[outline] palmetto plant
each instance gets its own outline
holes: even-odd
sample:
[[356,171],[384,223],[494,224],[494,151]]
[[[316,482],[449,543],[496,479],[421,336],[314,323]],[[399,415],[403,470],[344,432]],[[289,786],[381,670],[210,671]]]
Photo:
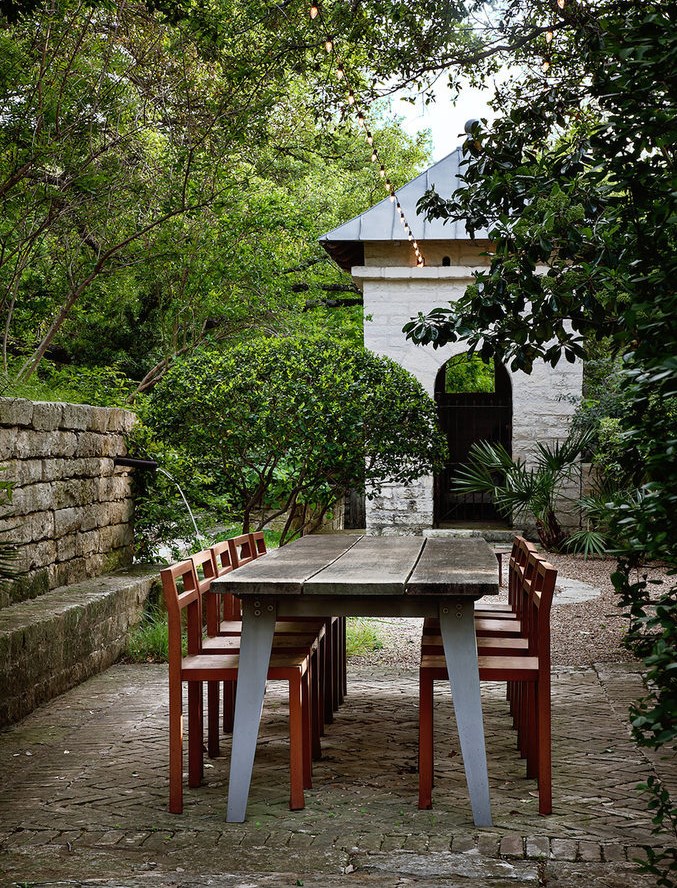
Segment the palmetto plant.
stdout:
[[470,449],[468,462],[457,471],[453,487],[456,493],[489,493],[499,513],[514,520],[532,515],[540,540],[546,550],[558,550],[568,538],[556,514],[556,502],[562,498],[564,485],[576,474],[579,459],[592,437],[589,430],[569,435],[564,442],[551,445],[538,442],[529,465],[522,459],[514,460],[501,444],[482,441],[475,443]]

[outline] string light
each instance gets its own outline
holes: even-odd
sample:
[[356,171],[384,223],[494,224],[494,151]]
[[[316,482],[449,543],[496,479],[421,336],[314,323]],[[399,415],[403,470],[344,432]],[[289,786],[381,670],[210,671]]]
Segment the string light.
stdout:
[[545,37],[546,43],[550,44],[552,42],[553,38],[553,32],[552,30],[548,30],[547,32],[546,30]]
[[542,65],[542,69],[546,74],[550,67],[550,62],[548,59],[544,59]]
[[565,8],[566,0],[557,0],[557,5],[560,9],[564,9]]
[[[364,128],[366,140],[369,146],[372,147],[371,158],[372,163],[379,163],[379,176],[384,179],[384,186],[390,200],[395,204],[395,208],[399,213],[400,219],[408,239],[412,246],[417,262],[417,266],[422,267],[426,264],[418,244],[408,223],[402,207],[397,197],[396,190],[389,177],[384,164],[379,162],[379,156],[374,144],[374,138],[367,125],[365,114],[361,108],[356,107],[357,113],[358,124]],[[347,79],[343,63],[336,58],[334,38],[327,35],[323,43],[327,53],[332,55],[336,64],[335,71],[338,80]],[[322,21],[322,16],[318,0],[312,0],[309,11],[310,17],[313,21],[318,18]],[[356,99],[353,89],[348,83],[347,102],[349,106],[356,106]],[[557,0],[563,7],[564,0]]]

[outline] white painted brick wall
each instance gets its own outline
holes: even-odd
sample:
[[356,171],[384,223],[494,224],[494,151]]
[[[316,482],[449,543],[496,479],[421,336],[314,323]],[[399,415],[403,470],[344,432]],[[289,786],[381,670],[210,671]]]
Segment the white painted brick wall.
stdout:
[[[436,307],[444,307],[461,296],[472,279],[473,266],[426,267],[422,269],[380,265],[353,268],[352,275],[364,293],[364,341],[366,347],[378,354],[390,357],[413,374],[432,397],[438,371],[449,358],[466,350],[463,344],[449,345],[439,349],[417,346],[406,340],[401,327],[420,312],[425,313]],[[556,369],[538,362],[530,375],[510,372],[513,403],[513,456],[528,459],[536,441],[549,443],[566,438],[568,423],[575,408],[572,398],[581,397],[582,363],[570,364],[562,360]],[[392,486],[382,495],[367,501],[367,530],[372,533],[396,533],[417,532],[432,527],[433,515],[432,478],[424,478],[410,489]],[[382,252],[372,250],[375,256],[381,256]],[[570,492],[576,494],[576,484]]]

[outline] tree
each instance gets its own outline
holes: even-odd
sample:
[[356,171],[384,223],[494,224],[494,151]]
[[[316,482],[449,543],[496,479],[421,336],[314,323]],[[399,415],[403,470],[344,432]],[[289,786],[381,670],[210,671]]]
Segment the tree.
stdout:
[[[156,383],[176,355],[187,354],[204,343],[230,341],[263,324],[269,332],[286,332],[300,325],[333,325],[346,315],[353,335],[359,330],[359,294],[345,284],[315,240],[347,214],[361,212],[381,187],[369,164],[370,150],[349,115],[337,112],[325,89],[327,54],[305,11],[297,22],[276,8],[250,18],[246,9],[226,3],[195,5],[59,1],[50,3],[10,4],[11,24],[0,21],[0,203],[0,315],[4,372],[15,380],[29,379],[47,355],[61,362],[115,366],[136,380],[142,393]],[[376,116],[372,124],[395,180],[406,181],[426,158],[424,144],[403,138],[390,121]],[[327,295],[340,310],[344,290],[349,289],[346,311],[327,312]]]
[[144,419],[160,441],[185,451],[197,470],[211,479],[211,491],[230,501],[231,514],[241,515],[245,531],[255,519],[258,528],[285,515],[282,543],[294,533],[308,532],[318,525],[328,510],[348,488],[361,489],[373,496],[386,481],[405,483],[436,470],[443,461],[445,445],[437,424],[434,404],[413,376],[388,359],[322,339],[260,338],[225,353],[204,351],[185,361],[177,361],[152,393]]
[[[638,488],[611,505],[611,528],[615,525],[620,568],[613,579],[631,618],[630,640],[644,656],[649,691],[633,710],[633,729],[638,742],[653,745],[674,744],[677,732],[677,587],[657,592],[644,581],[630,583],[629,570],[649,558],[677,565],[677,310],[677,184],[675,170],[677,79],[676,8],[667,0],[598,0],[590,3],[507,3],[500,28],[511,37],[530,26],[535,37],[504,57],[520,70],[498,94],[494,105],[500,114],[492,126],[477,120],[464,146],[465,168],[462,187],[449,197],[429,193],[420,208],[436,218],[464,219],[470,233],[486,227],[493,242],[490,264],[457,304],[411,320],[405,330],[412,340],[437,346],[463,339],[484,358],[495,356],[528,373],[537,358],[551,363],[587,357],[590,343],[607,336],[623,363],[622,394],[626,407],[618,423],[624,443],[624,476],[641,479]],[[658,823],[677,825],[674,812],[658,784],[649,782]],[[677,851],[671,848],[663,858],[650,857],[648,864],[668,886],[677,867]]]

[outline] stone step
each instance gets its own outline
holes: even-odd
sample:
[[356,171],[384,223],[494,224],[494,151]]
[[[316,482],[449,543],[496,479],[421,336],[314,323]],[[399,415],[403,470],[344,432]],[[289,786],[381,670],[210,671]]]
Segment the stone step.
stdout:
[[0,687],[4,688],[0,701],[0,727],[16,722],[37,707],[111,665],[124,651],[128,632],[141,618],[145,604],[154,586],[159,589],[159,566],[150,565],[125,570],[53,589],[35,598],[10,605],[0,610]]
[[516,528],[508,529],[479,527],[477,528],[451,528],[429,529],[423,531],[423,535],[427,537],[442,538],[483,538],[488,542],[494,544],[501,544],[510,547],[515,536],[523,534],[523,530]]

